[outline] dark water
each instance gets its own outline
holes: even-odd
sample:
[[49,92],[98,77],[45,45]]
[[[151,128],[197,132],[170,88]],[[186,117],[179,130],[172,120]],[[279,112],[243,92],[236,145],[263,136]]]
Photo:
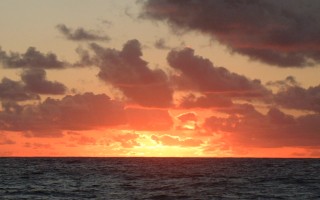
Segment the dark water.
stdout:
[[0,158],[0,199],[320,199],[320,159],[233,159],[229,158],[219,159],[177,158]]

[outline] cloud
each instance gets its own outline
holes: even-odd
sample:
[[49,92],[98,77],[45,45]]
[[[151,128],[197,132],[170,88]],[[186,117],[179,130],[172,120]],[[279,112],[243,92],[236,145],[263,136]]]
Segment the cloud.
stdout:
[[15,144],[17,143],[6,136],[8,135],[6,135],[0,131],[0,145],[10,145]]
[[193,94],[189,94],[189,95],[183,97],[180,103],[179,107],[184,108],[208,108],[227,107],[232,106],[233,104],[230,98],[222,95],[216,94],[208,94],[204,96],[197,97]]
[[78,55],[80,59],[75,63],[72,65],[75,67],[82,67],[94,65],[92,64],[94,63],[92,57],[89,52],[89,51],[84,49],[80,47],[77,47],[79,48],[75,48],[77,49],[75,50]]
[[158,0],[148,0],[144,2],[144,8],[141,17],[149,19],[166,21],[174,30],[181,29],[186,31],[193,30],[198,31],[211,36],[214,39],[227,46],[232,51],[249,57],[250,59],[281,67],[299,67],[314,66],[314,64],[320,62],[320,41],[319,36],[320,27],[318,23],[320,16],[317,11],[320,9],[320,3],[316,0],[305,1],[293,0],[286,0],[280,2],[276,0],[264,0],[254,1],[240,0],[236,1],[214,0],[208,0],[198,1],[186,0],[182,2],[178,1]]
[[171,47],[167,45],[165,40],[162,38],[159,39],[155,41],[157,42],[154,43],[154,47],[158,48],[156,49],[166,50],[171,49]]
[[133,148],[135,146],[140,146],[140,144],[137,140],[139,137],[139,135],[134,133],[124,133],[122,134],[113,135],[111,138],[111,140],[114,142],[118,142],[124,148]]
[[[214,66],[210,60],[194,54],[194,50],[190,48],[185,48],[181,50],[173,50],[167,55],[167,60],[171,68],[183,72],[175,79],[181,79],[183,80],[176,82],[181,84],[189,82],[188,86],[192,85],[193,88],[187,88],[190,89],[197,90],[201,92],[208,93],[224,93],[230,95],[243,96],[260,96],[264,95],[269,92],[261,85],[260,80],[250,80],[243,76],[228,71],[226,68]],[[186,89],[186,85],[179,85],[179,88]]]
[[284,79],[286,80],[270,81],[266,83],[267,86],[276,87],[281,90],[284,90],[289,88],[290,87],[296,86],[300,86],[300,83],[295,79],[296,78],[292,76],[288,76]]
[[100,67],[99,78],[108,83],[121,90],[125,96],[134,102],[143,106],[154,107],[169,107],[172,103],[172,98],[173,92],[169,83],[168,77],[164,71],[160,69],[150,69],[147,62],[141,59],[142,54],[141,45],[138,40],[129,40],[123,47],[121,51],[116,50],[114,49],[104,48],[96,44],[92,44],[91,46],[96,55],[95,60],[95,64]]
[[14,81],[7,78],[3,78],[0,83],[0,100],[5,101],[20,101],[33,100],[37,100],[41,98],[38,95],[26,90],[25,86],[22,82],[18,81]]
[[82,135],[80,136],[74,136],[70,137],[70,141],[72,141],[76,143],[78,145],[96,145],[97,142],[95,138],[88,136]]
[[110,39],[110,37],[106,35],[100,35],[92,31],[89,31],[82,28],[78,28],[74,30],[73,30],[65,25],[63,24],[58,24],[56,27],[59,31],[61,33],[69,40],[78,41],[109,41]]
[[132,108],[128,108],[124,111],[126,111],[127,118],[129,126],[134,130],[156,131],[160,131],[169,130],[173,125],[173,121],[167,110],[154,109]]
[[299,86],[293,86],[284,88],[274,95],[275,100],[277,104],[281,105],[287,108],[302,110],[306,110],[313,111],[319,113],[320,113],[320,85],[314,87],[310,87],[306,89]]
[[46,74],[45,70],[41,69],[28,69],[30,70],[25,70],[21,75],[21,79],[25,84],[25,88],[29,91],[38,94],[64,94],[66,91],[66,86],[61,83],[57,82],[54,82],[46,80]]
[[59,60],[55,54],[51,53],[44,54],[39,51],[34,47],[29,47],[26,51],[26,52],[22,54],[15,52],[10,52],[9,54],[4,51],[0,50],[0,61],[6,69],[7,68],[34,68],[53,69],[59,69],[63,68],[68,64],[64,62]]
[[60,100],[56,100],[51,98],[48,98],[43,102],[38,105],[28,105],[6,104],[4,110],[0,114],[0,130],[15,131],[24,132],[25,136],[32,137],[51,137],[62,136],[61,131],[64,130],[89,130],[99,128],[121,125],[126,123],[126,117],[122,103],[110,99],[107,95],[103,94],[83,93],[85,94],[68,95]]
[[187,112],[189,113],[184,113],[180,115],[177,117],[180,121],[184,123],[184,122],[193,121],[197,121],[197,116],[196,114],[192,112]]
[[266,115],[257,112],[249,103],[244,105],[238,105],[236,109],[230,111],[229,116],[225,118],[213,116],[206,119],[204,126],[208,131],[223,134],[223,141],[227,141],[232,145],[236,145],[250,147],[283,147],[287,146],[306,147],[320,146],[320,129],[319,125],[320,121],[320,114],[313,114],[297,117],[283,113],[282,111],[276,108],[271,108]]
[[46,80],[46,74],[45,70],[41,69],[32,68],[30,69],[24,70],[21,76],[22,81],[17,81],[11,80],[7,78],[3,78],[0,83],[0,100],[7,102],[18,101],[35,100],[39,100],[40,98],[39,94],[64,94],[66,91],[66,86],[58,82],[54,82]]
[[181,139],[178,137],[174,137],[169,135],[165,135],[159,136],[153,135],[152,134],[151,139],[163,145],[169,146],[173,146],[190,147],[195,147],[200,146],[203,142],[202,140],[189,138],[185,139]]

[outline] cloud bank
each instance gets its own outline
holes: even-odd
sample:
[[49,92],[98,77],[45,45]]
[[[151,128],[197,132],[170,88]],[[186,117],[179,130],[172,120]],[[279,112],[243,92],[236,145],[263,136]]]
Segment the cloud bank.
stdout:
[[144,8],[141,17],[154,20],[166,21],[174,29],[180,29],[188,31],[195,30],[209,35],[214,39],[227,46],[232,51],[247,56],[253,60],[257,60],[272,65],[280,67],[300,67],[312,66],[320,62],[320,41],[319,37],[320,27],[319,23],[320,17],[318,10],[320,9],[320,3],[316,0],[303,1],[297,0],[286,0],[282,1],[272,0],[260,0],[254,1],[240,0],[236,1],[214,0],[205,0],[199,1],[187,0],[183,1],[159,0],[148,0],[144,2]]

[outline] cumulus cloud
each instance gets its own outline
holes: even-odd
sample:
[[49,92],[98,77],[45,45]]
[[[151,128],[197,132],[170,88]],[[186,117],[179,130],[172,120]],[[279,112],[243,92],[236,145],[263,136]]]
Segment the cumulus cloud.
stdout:
[[320,145],[320,129],[319,125],[320,121],[320,114],[313,114],[297,117],[283,113],[282,111],[276,108],[271,108],[268,113],[264,115],[257,111],[250,105],[246,104],[247,105],[238,105],[233,111],[229,110],[230,112],[229,116],[225,118],[213,116],[206,119],[204,126],[207,130],[218,133],[224,134],[224,140],[229,142],[234,145],[240,145],[250,147],[273,147],[296,146],[306,146],[311,147]]
[[267,82],[266,85],[268,86],[275,87],[281,90],[284,90],[289,88],[290,87],[296,86],[300,86],[300,83],[294,78],[296,77],[291,76],[287,76],[284,80],[272,81]]
[[283,106],[287,108],[302,110],[306,110],[313,111],[319,113],[320,113],[320,85],[314,87],[310,87],[306,89],[299,86],[293,86],[284,88],[277,93],[276,93],[274,98],[275,98],[276,103]]
[[104,48],[96,44],[92,44],[91,46],[96,55],[94,60],[96,65],[100,67],[99,78],[107,83],[111,83],[115,87],[121,90],[125,96],[134,102],[144,106],[155,107],[167,107],[171,105],[173,92],[169,83],[168,77],[164,71],[160,69],[150,69],[147,62],[141,59],[142,54],[141,45],[138,40],[129,40],[123,47],[121,51],[119,51],[114,49]]
[[40,98],[39,94],[53,94],[51,95],[59,94],[63,94],[66,92],[66,88],[63,84],[58,82],[54,82],[46,80],[46,72],[42,69],[31,68],[33,69],[24,70],[21,76],[22,81],[17,81],[11,80],[7,78],[3,78],[0,83],[0,100],[5,102],[18,101],[35,100],[39,100]]
[[4,110],[0,114],[0,130],[15,131],[19,131],[24,132],[26,136],[40,137],[61,136],[61,130],[84,130],[121,125],[126,123],[126,118],[123,106],[121,103],[110,99],[106,94],[100,94],[96,95],[92,93],[86,93],[84,94],[78,94],[73,96],[69,95],[60,100],[56,100],[51,98],[48,98],[43,102],[38,105],[27,105],[7,104]]
[[156,131],[160,131],[169,130],[173,125],[173,121],[167,110],[154,109],[132,108],[128,108],[127,107],[126,112],[128,123],[130,127],[131,128],[135,130]]
[[82,28],[78,28],[74,30],[73,30],[65,25],[66,24],[59,24],[55,27],[59,30],[59,32],[63,34],[67,39],[75,41],[109,41],[110,39],[110,37],[106,35],[101,35],[95,32],[86,30]]
[[63,68],[68,64],[64,62],[59,60],[58,60],[57,56],[53,53],[42,53],[39,51],[34,47],[29,47],[26,51],[25,53],[21,54],[16,52],[12,52],[8,53],[0,49],[0,61],[6,69],[7,68],[34,68],[53,69],[59,69]]
[[[171,68],[175,69],[182,72],[180,76],[175,78],[183,79],[187,79],[187,81],[178,81],[178,83],[182,83],[189,82],[193,83],[194,88],[201,92],[210,93],[229,93],[229,95],[239,95],[260,96],[264,95],[268,92],[261,84],[259,80],[250,80],[245,77],[229,71],[226,68],[214,66],[211,61],[200,56],[195,55],[193,49],[189,48],[185,48],[181,50],[173,50],[167,55],[167,60]],[[186,85],[180,85],[179,88],[186,88]]]
[[144,8],[141,17],[156,20],[160,20],[168,22],[170,26],[175,29],[192,30],[199,31],[211,36],[212,38],[229,47],[231,51],[247,56],[253,60],[257,60],[269,64],[281,67],[299,67],[312,66],[316,63],[320,63],[320,41],[318,36],[320,31],[320,27],[318,24],[320,17],[318,10],[320,9],[320,3],[316,0],[303,1],[295,0],[287,0],[283,1],[271,0],[248,1],[246,0],[230,1],[220,0],[206,0],[198,1],[186,0],[182,2],[178,1],[162,0],[148,0],[144,2]]
[[61,83],[57,82],[54,82],[46,80],[46,74],[45,70],[41,69],[28,69],[30,70],[26,70],[21,74],[21,78],[25,85],[26,90],[38,94],[64,94],[66,91],[66,86]]
[[14,81],[7,78],[3,78],[0,83],[0,100],[5,101],[20,101],[33,100],[37,100],[41,98],[38,95],[26,90],[25,86],[22,82],[18,81]]

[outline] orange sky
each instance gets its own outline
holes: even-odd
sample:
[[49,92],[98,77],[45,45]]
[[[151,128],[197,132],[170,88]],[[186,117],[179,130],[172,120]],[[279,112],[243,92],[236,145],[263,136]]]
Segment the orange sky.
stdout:
[[0,2],[0,22],[2,29],[0,35],[0,156],[103,156],[236,157],[320,157],[320,87],[319,83],[320,41],[318,37],[320,26],[313,22],[319,20],[318,9],[320,5],[314,2],[285,5],[276,1],[263,1],[253,4],[240,1],[237,5],[224,1],[186,1],[183,6],[173,1],[149,0],[136,2],[131,0],[115,1],[51,1],[41,2],[34,0],[23,2],[14,0]]

